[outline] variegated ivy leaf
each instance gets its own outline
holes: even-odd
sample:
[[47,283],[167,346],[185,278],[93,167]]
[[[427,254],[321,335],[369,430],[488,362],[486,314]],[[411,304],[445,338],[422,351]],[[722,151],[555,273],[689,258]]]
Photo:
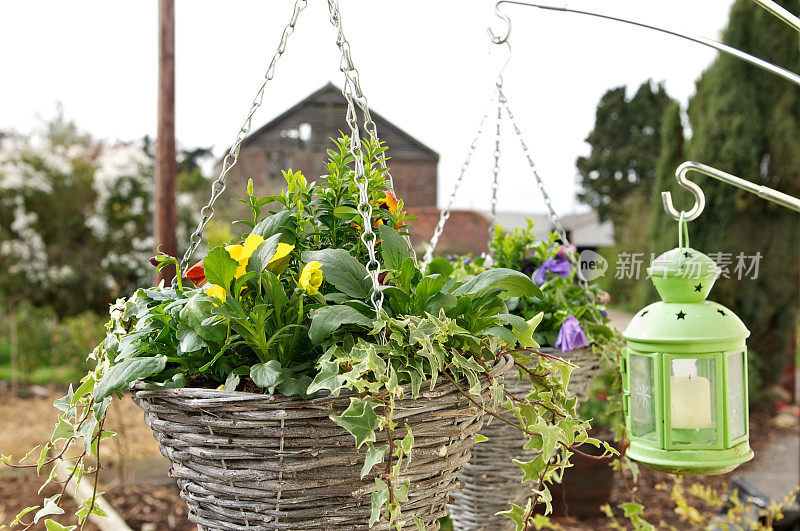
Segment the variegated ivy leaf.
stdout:
[[56,494],[46,499],[45,498],[42,508],[38,510],[34,517],[33,522],[36,523],[42,518],[46,516],[53,515],[64,514],[64,510],[58,506],[58,500],[61,496],[60,494]]
[[389,489],[387,484],[379,478],[375,477],[375,488],[371,496],[371,513],[369,521],[369,526],[372,527],[380,518],[381,514],[381,510],[387,503],[389,499]]
[[523,508],[515,504],[511,503],[511,508],[505,511],[499,512],[497,514],[515,521],[517,531],[523,531],[526,527],[526,515],[528,515],[531,509],[531,500],[528,499],[526,507]]
[[309,386],[307,392],[310,395],[325,389],[329,390],[333,396],[338,396],[340,390],[346,387],[346,380],[345,376],[340,374],[340,369],[337,361],[321,361],[317,375]]
[[365,461],[361,471],[361,479],[368,475],[374,466],[381,463],[388,448],[388,445],[384,445],[379,447],[374,447],[368,443],[369,445],[366,455]]
[[375,442],[375,430],[379,428],[381,423],[373,408],[374,400],[369,398],[361,398],[351,397],[349,407],[339,416],[333,415],[329,417],[338,425],[350,432],[354,437],[356,441],[356,447],[359,448],[366,442]]

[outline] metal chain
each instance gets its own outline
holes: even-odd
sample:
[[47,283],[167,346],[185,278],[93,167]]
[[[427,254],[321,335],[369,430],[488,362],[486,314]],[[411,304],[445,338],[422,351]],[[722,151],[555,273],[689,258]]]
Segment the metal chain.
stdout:
[[460,172],[456,180],[452,191],[449,196],[447,204],[445,209],[441,211],[439,220],[435,228],[428,247],[424,255],[421,266],[422,271],[426,271],[427,267],[432,259],[445,225],[451,215],[451,211],[460,186],[471,163],[471,159],[479,141],[483,134],[483,130],[493,104],[496,98],[497,92],[496,90],[490,98],[489,102],[476,131],[460,169]]
[[[522,133],[515,120],[507,100],[505,100],[504,106],[509,119],[520,142],[524,154],[531,169],[537,185],[542,195],[547,208],[550,221],[564,244],[568,246],[571,245],[566,232],[561,222],[552,205],[552,201],[545,188],[544,183],[539,173],[526,144]],[[588,285],[586,281],[579,272],[579,265],[574,252],[567,253],[571,264],[575,269],[579,281],[582,287],[588,292]]]
[[[355,74],[352,79],[352,85],[354,101],[362,111],[364,121],[363,125],[365,130],[369,135],[373,142],[379,142],[379,138],[377,130],[377,126],[371,116],[366,96],[365,96],[360,84],[360,79],[357,71],[353,65],[352,60],[349,54],[350,50],[349,43],[345,40],[344,42],[347,48],[347,62],[349,67],[351,67]],[[394,186],[393,178],[387,164],[385,151],[378,155],[378,163],[382,170],[390,191],[396,197],[397,195]],[[417,266],[417,257],[409,236],[403,236],[414,262]],[[341,60],[345,61],[344,56]]]
[[[196,229],[190,237],[189,246],[181,261],[181,272],[186,270],[192,257],[202,240],[202,235],[206,226],[213,216],[215,204],[226,188],[227,175],[233,167],[237,163],[242,142],[248,135],[251,129],[253,116],[262,104],[267,83],[273,79],[277,62],[284,53],[289,37],[293,34],[299,15],[307,4],[307,0],[296,0],[289,23],[284,29],[279,42],[277,50],[270,62],[261,85],[258,90],[245,120],[238,133],[235,141],[224,158],[223,165],[220,175],[212,184],[212,192],[208,204],[201,209],[201,219]],[[173,280],[173,284],[177,282],[177,278]]]
[[502,113],[506,99],[502,90],[502,77],[499,77],[496,85],[497,89],[497,114],[494,157],[493,174],[490,216],[489,237],[487,249],[491,250],[491,244],[496,234],[497,202],[497,194],[499,186],[500,163],[501,149],[500,151],[501,135]]
[[[354,159],[354,171],[353,178],[359,190],[359,203],[357,209],[361,215],[364,225],[361,239],[367,250],[369,259],[365,265],[372,284],[373,290],[370,299],[377,315],[380,316],[384,299],[378,276],[380,269],[380,264],[376,257],[375,246],[377,237],[372,229],[372,208],[368,191],[368,182],[364,169],[354,93],[359,85],[358,72],[353,63],[349,43],[346,39],[343,30],[338,0],[328,0],[328,6],[330,14],[330,21],[337,31],[337,45],[341,52],[340,70],[344,73],[345,77],[342,93],[347,101],[347,112],[346,117],[350,132],[350,152]],[[362,109],[366,107],[366,99],[361,96],[359,105]]]

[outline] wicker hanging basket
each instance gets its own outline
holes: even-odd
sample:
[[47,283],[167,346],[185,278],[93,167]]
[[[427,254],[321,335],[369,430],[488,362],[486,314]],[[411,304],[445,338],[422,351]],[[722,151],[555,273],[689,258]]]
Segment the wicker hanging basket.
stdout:
[[[509,502],[524,504],[529,495],[531,484],[522,484],[523,472],[511,459],[530,460],[536,456],[535,451],[522,449],[525,439],[515,427],[495,419],[479,431],[490,440],[477,446],[472,451],[472,457],[460,476],[465,485],[464,489],[453,495],[454,503],[447,507],[456,531],[501,530],[514,530],[515,526],[512,520],[494,514],[509,509]],[[567,353],[545,347],[542,352],[563,358],[579,366],[571,375],[569,388],[581,402],[587,399],[592,382],[602,371],[599,358],[593,352],[591,347],[576,349]],[[509,374],[505,382],[505,389],[517,396],[525,395],[531,389],[528,380],[517,381],[517,376]]]
[[[134,387],[133,400],[145,410],[145,422],[151,427],[164,455],[171,460],[171,475],[177,478],[181,493],[189,507],[189,519],[205,530],[225,530],[332,529],[367,530],[370,513],[370,499],[374,484],[374,472],[360,480],[365,448],[356,451],[353,436],[330,420],[329,415],[342,412],[349,404],[348,397],[317,397],[309,399],[195,388],[167,389],[138,384]],[[440,380],[433,392],[425,389],[417,399],[404,399],[396,403],[394,421],[411,427],[415,441],[410,463],[402,476],[411,480],[409,499],[403,514],[413,528],[413,515],[422,519],[428,529],[438,529],[438,518],[446,515],[445,505],[451,492],[463,486],[458,478],[483,423],[483,412],[462,395],[451,382]],[[509,356],[497,361],[491,374],[499,378],[513,365]],[[397,428],[395,438],[404,437],[405,428]],[[384,521],[372,529],[388,529]],[[488,399],[488,382],[483,377],[484,389]]]

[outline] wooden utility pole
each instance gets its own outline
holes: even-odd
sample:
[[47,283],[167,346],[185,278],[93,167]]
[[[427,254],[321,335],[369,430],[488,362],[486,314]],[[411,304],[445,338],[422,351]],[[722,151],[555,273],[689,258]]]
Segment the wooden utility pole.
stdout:
[[[159,0],[158,101],[158,118],[155,173],[155,206],[154,237],[156,248],[169,255],[177,256],[177,236],[176,177],[177,169],[175,135],[175,19],[174,0]],[[155,279],[156,284],[162,279],[169,283],[175,274],[173,267],[163,269]]]

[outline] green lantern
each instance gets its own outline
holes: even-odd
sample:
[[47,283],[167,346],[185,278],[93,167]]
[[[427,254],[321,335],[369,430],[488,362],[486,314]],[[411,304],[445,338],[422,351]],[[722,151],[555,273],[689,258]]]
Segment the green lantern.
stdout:
[[623,333],[627,343],[622,359],[625,414],[630,441],[627,456],[655,470],[676,474],[705,475],[729,472],[754,457],[749,445],[746,339],[750,333],[740,319],[727,308],[706,298],[721,270],[707,255],[689,247],[685,221],[681,219],[679,226],[679,246],[654,260],[648,272],[662,300],[648,306],[637,313]]

